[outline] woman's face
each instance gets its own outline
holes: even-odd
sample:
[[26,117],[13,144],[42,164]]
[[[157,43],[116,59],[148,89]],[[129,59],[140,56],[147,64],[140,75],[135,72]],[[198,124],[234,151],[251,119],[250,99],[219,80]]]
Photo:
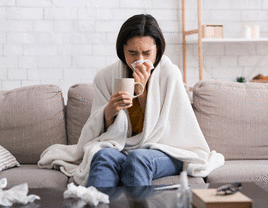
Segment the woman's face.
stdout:
[[143,36],[141,37],[134,37],[127,41],[126,45],[124,45],[124,53],[126,62],[129,67],[133,70],[134,70],[131,65],[134,62],[138,60],[143,60],[147,59],[151,61],[154,64],[156,60],[157,50],[156,43],[155,45],[154,39],[149,36]]

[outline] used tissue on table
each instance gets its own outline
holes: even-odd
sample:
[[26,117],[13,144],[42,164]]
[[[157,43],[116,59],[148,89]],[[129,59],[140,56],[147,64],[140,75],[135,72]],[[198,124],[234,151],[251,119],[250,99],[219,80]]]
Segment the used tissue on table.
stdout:
[[67,189],[64,193],[64,198],[77,198],[82,199],[85,203],[86,204],[97,206],[100,202],[104,203],[109,204],[109,196],[99,191],[94,187],[92,186],[87,188],[83,186],[76,186],[72,183],[68,184],[68,191]]
[[34,201],[37,199],[38,199],[39,201],[40,197],[36,195],[31,195],[27,196],[28,192],[28,184],[26,183],[19,185],[13,187],[8,190],[1,190],[7,186],[7,180],[8,179],[4,178],[0,180],[0,205],[5,206],[11,206],[16,203],[23,204],[25,205]]

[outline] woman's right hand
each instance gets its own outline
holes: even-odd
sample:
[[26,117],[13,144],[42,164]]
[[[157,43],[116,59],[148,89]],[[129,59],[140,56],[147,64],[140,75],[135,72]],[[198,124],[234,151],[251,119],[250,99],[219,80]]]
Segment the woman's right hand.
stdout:
[[120,110],[130,108],[132,105],[132,101],[131,97],[128,92],[124,91],[120,91],[112,95],[108,104],[105,109],[104,115],[105,119],[106,129],[114,122],[115,117],[119,112]]

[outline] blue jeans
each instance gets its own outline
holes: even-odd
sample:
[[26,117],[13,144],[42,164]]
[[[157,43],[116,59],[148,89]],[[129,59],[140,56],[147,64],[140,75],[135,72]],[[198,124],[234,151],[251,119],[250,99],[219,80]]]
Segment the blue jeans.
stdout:
[[120,183],[124,186],[146,186],[151,185],[152,180],[157,178],[179,174],[182,170],[183,163],[180,161],[171,157],[164,153],[158,150],[148,149],[138,149],[131,152],[127,155],[117,150],[109,148],[107,148],[99,151],[95,154],[92,160],[90,170],[87,186],[104,187],[111,187],[118,186]]

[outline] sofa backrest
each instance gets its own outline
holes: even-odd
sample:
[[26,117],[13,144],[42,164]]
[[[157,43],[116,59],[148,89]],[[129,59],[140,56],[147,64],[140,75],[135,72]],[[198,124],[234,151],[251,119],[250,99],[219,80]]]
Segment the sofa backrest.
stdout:
[[67,110],[66,115],[67,127],[68,143],[69,145],[76,144],[77,144],[79,138],[83,127],[90,115],[92,105],[94,97],[94,87],[92,83],[88,83],[84,84],[80,84],[76,84],[70,87],[68,93],[67,107],[66,108]]
[[37,86],[32,86],[20,88],[8,91],[0,91],[0,144],[8,150],[15,156],[19,163],[24,164],[36,164],[40,158],[41,153],[48,147],[53,144],[59,143],[60,144],[67,144],[66,132],[64,114],[64,104],[61,90],[58,86],[52,85],[35,85]]
[[221,153],[225,156],[226,159],[268,159],[268,84],[248,83],[231,83],[215,81],[200,81],[194,86],[193,93],[193,105],[196,116],[205,137],[211,149]]

